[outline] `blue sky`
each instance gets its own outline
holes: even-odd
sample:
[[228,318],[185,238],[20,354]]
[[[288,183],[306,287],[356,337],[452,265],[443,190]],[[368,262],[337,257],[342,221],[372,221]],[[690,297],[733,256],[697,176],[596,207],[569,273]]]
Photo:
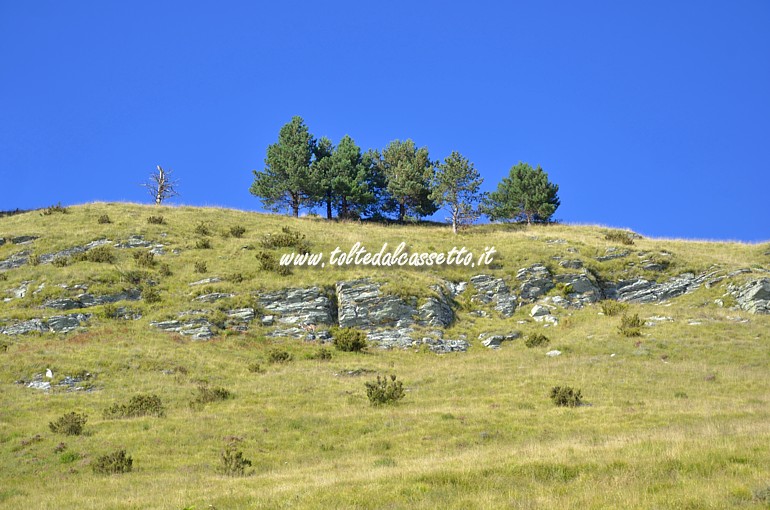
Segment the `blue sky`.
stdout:
[[560,2],[174,2],[54,1],[26,2],[0,0],[0,210],[102,201],[150,202],[140,185],[158,164],[173,170],[180,183],[178,203],[260,210],[260,202],[248,193],[253,169],[263,169],[267,145],[276,141],[279,128],[294,115],[302,115],[313,134],[337,140],[348,133],[364,148],[383,148],[390,140],[411,138],[438,160],[456,149],[476,164],[490,191],[519,160],[542,166],[559,186],[562,205],[555,216],[563,221],[627,227],[649,236],[770,241],[770,1]]

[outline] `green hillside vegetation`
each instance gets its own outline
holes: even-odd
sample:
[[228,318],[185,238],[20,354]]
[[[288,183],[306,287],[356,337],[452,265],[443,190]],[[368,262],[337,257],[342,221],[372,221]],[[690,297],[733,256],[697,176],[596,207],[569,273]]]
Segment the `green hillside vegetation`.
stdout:
[[[28,250],[28,263],[0,273],[0,329],[22,320],[79,312],[92,314],[86,327],[66,334],[42,333],[0,336],[0,508],[167,509],[300,508],[769,508],[770,498],[770,317],[736,310],[726,285],[743,283],[770,269],[770,245],[650,239],[596,226],[493,224],[471,226],[455,235],[445,224],[394,224],[287,217],[211,208],[95,203],[52,212],[34,211],[0,218],[0,261]],[[604,314],[600,303],[560,310],[558,327],[532,321],[528,304],[506,319],[489,307],[489,317],[476,316],[467,292],[456,297],[456,319],[444,336],[466,336],[472,347],[466,352],[437,355],[425,349],[345,351],[313,341],[267,336],[271,329],[257,318],[245,332],[226,328],[222,315],[231,308],[260,308],[256,298],[263,292],[290,287],[333,287],[336,282],[365,278],[386,282],[383,291],[422,303],[435,293],[430,287],[443,280],[459,282],[484,273],[512,282],[520,269],[542,262],[553,274],[572,273],[558,261],[578,258],[591,275],[606,282],[639,277],[661,282],[686,272],[727,274],[744,268],[753,269],[662,303],[630,304],[617,315]],[[371,251],[405,242],[411,252],[445,252],[463,246],[476,255],[493,246],[497,253],[489,267],[292,267],[290,272],[260,269],[260,262],[300,249],[327,256],[336,246],[345,252],[358,241]],[[83,283],[95,296],[140,288],[144,299],[64,311],[40,308],[46,300],[72,296],[71,287]],[[219,326],[213,339],[201,342],[149,326],[190,310],[205,310]],[[50,263],[39,263],[42,256],[103,239],[124,242],[133,235],[161,245],[164,253],[150,257],[146,248],[118,248],[108,245]],[[367,385],[394,374],[403,386],[403,397],[379,406],[367,399]],[[522,335],[494,350],[481,346],[480,333],[515,330]],[[53,374],[50,392],[22,385],[49,368]],[[636,313],[642,322],[638,336],[625,336],[618,327]],[[555,405],[550,395],[557,387],[575,397],[566,405]],[[235,296],[207,304],[192,299],[213,291]],[[57,383],[77,374],[84,381],[77,392]],[[117,306],[142,315],[138,320],[114,319]],[[628,256],[602,262],[596,259],[616,250],[629,251]],[[272,247],[280,234],[291,238],[294,246]],[[222,280],[209,285],[188,285],[214,275]],[[18,236],[39,237],[26,245],[9,241]],[[643,322],[662,314],[669,319],[650,327]],[[548,338],[526,347],[525,340],[543,334]],[[642,260],[658,264],[658,270],[644,270]],[[24,298],[9,291],[27,285]],[[556,287],[550,297],[570,290]]]

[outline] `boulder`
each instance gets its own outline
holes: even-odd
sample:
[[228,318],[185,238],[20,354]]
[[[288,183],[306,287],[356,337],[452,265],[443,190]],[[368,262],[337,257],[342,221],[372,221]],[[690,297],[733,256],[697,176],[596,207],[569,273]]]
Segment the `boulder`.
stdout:
[[432,327],[440,327],[445,328],[451,325],[455,318],[455,315],[451,305],[454,293],[458,288],[447,281],[445,285],[435,285],[432,289],[436,292],[436,296],[428,297],[425,303],[418,308],[418,320],[421,325]]
[[69,314],[71,315],[53,316],[47,319],[47,326],[50,331],[56,333],[67,333],[76,329],[88,320],[90,316],[85,314]]
[[517,298],[503,279],[487,275],[482,274],[471,277],[470,281],[477,293],[471,297],[471,303],[490,304],[494,304],[494,309],[500,313],[503,317],[508,318],[512,316],[517,306]]
[[79,253],[85,252],[96,247],[111,243],[110,239],[99,239],[82,246],[77,246],[56,252],[40,255],[39,260],[40,264],[49,263],[58,258],[63,258],[70,257]]
[[18,268],[27,263],[30,252],[28,251],[22,251],[12,255],[8,258],[4,260],[0,261],[0,270],[4,270],[2,271]]
[[551,350],[546,353],[546,356],[551,357],[556,357],[561,355],[562,353],[561,351],[557,350]]
[[22,236],[18,236],[11,238],[11,242],[16,245],[22,245],[29,244],[35,240],[39,238],[39,236],[36,236],[24,235]]
[[230,293],[225,293],[213,292],[215,293],[204,294],[193,299],[196,301],[202,302],[211,303],[215,302],[219,300],[234,297],[234,294]]
[[604,291],[607,298],[625,302],[642,303],[648,303],[666,300],[694,291],[717,273],[710,273],[697,276],[691,273],[684,274],[674,277],[662,283],[652,282],[642,278],[621,281],[616,284],[607,286]]
[[338,311],[338,322],[340,327],[355,327],[367,330],[374,328],[385,327],[406,328],[413,324],[417,311],[416,307],[397,296],[385,295],[380,291],[381,284],[367,279],[339,282],[336,286]]
[[1,332],[7,335],[16,335],[25,334],[33,332],[44,332],[49,330],[42,319],[35,318],[26,321],[22,321],[2,329]]
[[159,329],[169,332],[175,332],[185,336],[189,336],[196,340],[206,340],[213,337],[213,324],[204,318],[195,318],[184,320],[174,320],[155,322],[151,322],[150,325]]
[[61,298],[51,299],[44,302],[43,307],[61,310],[65,310],[85,308],[122,301],[135,301],[141,299],[141,292],[137,289],[131,289],[117,293],[99,296],[86,293],[81,294],[74,298]]
[[529,267],[520,269],[517,273],[516,278],[522,281],[520,289],[520,296],[523,302],[531,302],[543,296],[555,286],[550,272],[543,264],[535,264]]
[[495,349],[499,348],[504,341],[511,341],[521,337],[521,333],[517,331],[515,331],[505,334],[495,334],[483,333],[479,335],[479,339],[485,347]]
[[729,285],[728,290],[736,299],[739,308],[746,311],[757,314],[770,314],[770,279],[766,278],[750,281],[741,286]]
[[602,299],[603,294],[598,284],[589,273],[584,272],[579,274],[563,274],[555,276],[555,281],[569,287],[569,291],[566,296],[572,304],[579,307],[586,304],[594,303]]
[[583,263],[581,260],[577,259],[572,259],[568,260],[564,260],[559,263],[560,266],[569,269],[579,269],[583,268]]
[[336,316],[333,301],[326,290],[316,287],[309,288],[289,288],[259,295],[257,299],[261,307],[279,317],[278,322],[288,325],[305,325],[334,324]]
[[596,260],[600,262],[604,262],[616,259],[621,258],[627,257],[630,253],[630,252],[626,250],[622,250],[614,247],[607,248],[604,256],[597,257]]

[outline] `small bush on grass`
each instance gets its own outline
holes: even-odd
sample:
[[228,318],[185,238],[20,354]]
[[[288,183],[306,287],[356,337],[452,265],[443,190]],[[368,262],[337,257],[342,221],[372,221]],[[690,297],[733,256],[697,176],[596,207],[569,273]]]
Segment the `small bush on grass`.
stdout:
[[319,350],[309,356],[309,359],[321,361],[328,361],[332,359],[332,354],[330,350],[323,347],[322,346]]
[[49,426],[52,432],[65,435],[80,435],[87,420],[87,416],[73,412],[71,412],[63,415],[54,422],[50,422]]
[[621,323],[618,328],[620,333],[624,336],[628,337],[632,337],[641,336],[641,328],[645,323],[639,318],[638,313],[630,316],[624,314],[621,318]]
[[206,236],[210,235],[210,230],[209,226],[205,223],[203,222],[199,222],[194,229],[195,233],[202,236]]
[[103,214],[98,217],[97,223],[100,224],[108,224],[112,223],[111,219],[110,218],[107,214]]
[[60,463],[64,464],[68,464],[76,461],[81,458],[80,454],[74,451],[66,451],[60,455],[59,459]]
[[331,332],[335,348],[341,351],[350,352],[359,352],[367,346],[366,334],[362,331],[354,328],[333,328]]
[[133,253],[133,257],[139,267],[152,267],[155,265],[154,254],[148,251],[139,251]]
[[612,300],[605,300],[600,302],[602,313],[606,316],[615,316],[619,315],[627,310],[628,306],[626,303],[623,303]]
[[161,301],[161,296],[159,290],[155,287],[147,284],[142,286],[141,291],[142,299],[147,303],[156,303]]
[[239,448],[240,438],[230,438],[230,439],[222,452],[220,457],[221,463],[220,462],[219,472],[227,476],[246,476],[246,468],[252,466],[252,462],[243,457],[243,453]]
[[212,244],[209,238],[202,238],[202,239],[198,239],[196,242],[195,248],[198,249],[210,249],[212,248]]
[[69,212],[68,208],[62,206],[60,202],[55,205],[50,206],[43,210],[42,214],[47,216],[56,213],[66,214]]
[[245,234],[246,230],[243,226],[239,225],[237,225],[230,228],[229,232],[231,236],[236,238],[240,238]]
[[289,247],[294,248],[301,253],[306,253],[309,249],[309,244],[305,239],[305,235],[287,226],[281,228],[281,232],[276,234],[268,234],[264,236],[261,241],[261,245],[266,249],[281,248],[285,248]]
[[72,260],[75,262],[81,262],[85,261],[95,263],[113,263],[116,261],[116,257],[113,247],[106,245],[101,245],[84,252],[79,253],[72,256]]
[[251,362],[247,367],[249,372],[254,373],[264,373],[265,371],[261,364],[255,362]]
[[575,390],[571,387],[566,387],[556,386],[551,389],[550,393],[550,397],[556,406],[567,407],[575,407],[582,404],[582,399],[581,390]]
[[287,363],[292,361],[293,359],[292,355],[288,352],[283,350],[275,349],[271,349],[268,354],[268,361],[271,363]]
[[195,261],[194,266],[194,272],[203,274],[208,271],[207,264],[205,261]]
[[133,458],[127,455],[125,449],[121,449],[99,457],[92,463],[93,472],[97,474],[118,474],[127,473],[132,471],[133,463]]
[[57,268],[65,267],[69,265],[71,261],[69,257],[63,256],[57,256],[51,262],[54,267],[59,267]]
[[39,255],[33,253],[29,255],[27,260],[27,264],[31,266],[36,266],[40,264],[40,259]]
[[7,275],[4,273],[0,273],[0,281],[7,281]]
[[212,388],[205,384],[198,384],[196,395],[190,403],[191,407],[201,406],[209,403],[226,400],[232,398],[232,393],[223,387],[218,387]]
[[127,404],[114,404],[108,408],[104,409],[103,416],[106,419],[110,419],[129,418],[143,416],[149,416],[162,417],[165,413],[165,409],[160,398],[154,394],[140,394],[132,397]]
[[291,270],[290,266],[281,265],[276,257],[272,254],[267,252],[261,251],[256,256],[260,269],[266,271],[274,272],[282,277],[291,274]]
[[525,347],[532,348],[546,345],[550,342],[549,338],[542,334],[538,333],[535,333],[528,335],[525,341]]
[[173,275],[169,265],[166,263],[161,263],[159,266],[158,270],[159,274],[163,277],[169,277]]
[[146,219],[148,224],[161,225],[165,223],[165,220],[163,216],[150,216]]
[[632,233],[617,230],[613,230],[605,234],[605,240],[618,243],[625,245],[634,245],[634,241]]
[[368,398],[372,406],[389,405],[394,404],[405,396],[402,382],[397,380],[395,374],[388,377],[382,377],[378,375],[376,381],[365,382],[365,385]]

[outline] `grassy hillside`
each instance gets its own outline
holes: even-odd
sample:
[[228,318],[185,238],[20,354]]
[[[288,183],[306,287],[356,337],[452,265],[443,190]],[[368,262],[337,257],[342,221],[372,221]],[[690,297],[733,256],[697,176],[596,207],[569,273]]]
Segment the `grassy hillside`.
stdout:
[[[77,311],[92,314],[87,327],[67,334],[39,333],[0,337],[0,508],[463,508],[768,508],[770,500],[770,317],[735,310],[726,289],[770,268],[770,245],[637,239],[629,246],[605,239],[608,229],[598,227],[483,225],[454,236],[448,226],[341,223],[205,208],[91,204],[49,214],[36,211],[0,218],[0,262],[23,251],[31,261],[0,276],[0,326]],[[520,269],[541,262],[555,274],[569,272],[559,261],[577,258],[591,274],[606,282],[639,277],[660,281],[687,272],[728,274],[744,268],[753,269],[661,304],[629,305],[628,312],[644,319],[666,316],[634,338],[619,334],[620,317],[603,315],[599,304],[561,310],[559,326],[545,327],[529,318],[530,305],[519,308],[512,318],[473,316],[473,307],[461,295],[448,337],[468,336],[469,352],[437,355],[421,349],[385,351],[372,346],[363,353],[341,352],[327,346],[331,360],[319,359],[320,343],[266,336],[270,328],[255,320],[246,332],[224,330],[210,341],[197,341],[149,326],[192,309],[217,310],[252,306],[261,292],[287,287],[332,286],[338,281],[366,277],[387,282],[382,290],[420,302],[433,293],[429,286],[441,280],[464,281],[481,272],[512,281]],[[304,236],[311,252],[347,251],[358,240],[374,251],[405,242],[412,252],[446,251],[464,246],[477,255],[491,245],[498,251],[490,267],[375,268],[363,266],[296,268],[287,277],[259,269],[257,253],[287,254],[291,248],[267,249],[262,242],[266,234],[280,234],[284,226]],[[122,242],[136,235],[163,247],[151,264],[135,257],[149,248],[110,248],[111,262],[79,261],[75,255],[54,263],[34,263],[40,257],[101,239]],[[47,300],[75,295],[77,284],[98,295],[138,288],[158,294],[158,302],[135,301],[64,312],[40,308]],[[364,384],[380,374],[396,374],[406,390],[406,397],[394,406],[370,407]],[[103,412],[140,394],[157,394],[165,407],[165,415],[114,419]],[[113,475],[98,474],[91,469],[99,457],[123,448],[134,459],[132,472]],[[244,477],[221,474],[222,453],[230,442],[251,462]],[[586,406],[557,408],[547,396],[554,385],[580,388]],[[88,416],[82,435],[55,434],[48,424],[73,411]],[[522,337],[490,351],[477,338],[481,332],[522,331]],[[231,399],[191,406],[202,384],[230,391]],[[50,392],[22,385],[48,369],[54,373]],[[78,392],[56,384],[68,375],[86,374]],[[229,292],[235,296],[211,304],[193,300],[207,292]],[[549,337],[549,344],[528,349],[523,339],[536,331]],[[138,320],[113,319],[114,307],[124,305],[143,317]],[[272,364],[271,353],[286,350],[293,360]],[[600,263],[598,257],[626,249],[629,255]],[[221,282],[193,287],[188,284],[215,275]],[[10,241],[20,236],[38,237],[24,245]],[[149,216],[163,216],[163,224],[148,224]],[[563,353],[556,358],[544,355],[555,348]],[[25,286],[23,298],[13,293]]]

